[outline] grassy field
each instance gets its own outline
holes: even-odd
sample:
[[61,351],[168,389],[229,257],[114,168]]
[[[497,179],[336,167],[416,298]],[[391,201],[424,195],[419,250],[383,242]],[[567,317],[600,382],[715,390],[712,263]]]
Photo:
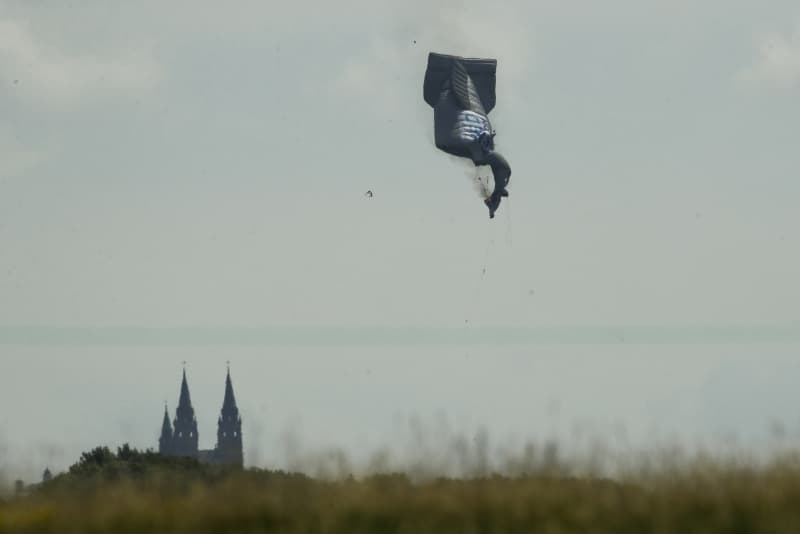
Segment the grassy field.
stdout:
[[115,454],[98,461],[86,456],[67,473],[25,495],[5,498],[0,504],[0,533],[128,532],[133,533],[279,532],[296,533],[617,533],[800,533],[800,461],[790,457],[761,467],[704,460],[666,468],[642,468],[611,479],[590,475],[540,474],[412,481],[406,474],[376,475],[360,479],[320,480],[300,475],[254,470],[224,472],[211,470],[188,461],[174,463],[134,451],[126,460]]

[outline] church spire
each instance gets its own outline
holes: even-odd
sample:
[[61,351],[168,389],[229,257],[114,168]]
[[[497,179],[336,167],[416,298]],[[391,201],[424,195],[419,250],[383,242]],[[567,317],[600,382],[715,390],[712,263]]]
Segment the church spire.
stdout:
[[179,412],[189,416],[194,416],[194,411],[192,406],[190,394],[187,380],[185,367],[184,367],[178,407],[176,414],[177,416]]
[[176,410],[176,416],[174,421],[173,444],[173,454],[181,456],[197,457],[198,449],[198,440],[197,423],[194,410],[191,401],[185,367],[184,367],[178,407]]
[[164,415],[162,423],[161,435],[159,439],[159,454],[171,454],[172,450],[173,431],[170,421],[166,401],[165,406]]
[[228,366],[224,399],[222,410],[223,417],[227,414],[233,417],[238,417],[238,409],[236,403],[235,397],[230,374],[230,367]]
[[223,404],[220,416],[218,422],[218,434],[216,454],[220,463],[239,466],[243,466],[243,451],[241,429],[242,422],[236,402],[230,372],[230,367],[228,366]]

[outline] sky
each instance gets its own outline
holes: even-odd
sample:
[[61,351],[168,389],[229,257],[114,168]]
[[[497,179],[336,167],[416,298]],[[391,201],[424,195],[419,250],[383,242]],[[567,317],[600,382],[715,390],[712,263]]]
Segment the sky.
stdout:
[[[504,2],[501,7],[479,2],[240,2],[234,10],[208,1],[127,4],[0,1],[0,472],[29,477],[47,463],[63,469],[84,449],[102,442],[154,446],[164,402],[176,403],[182,361],[187,361],[204,446],[210,447],[229,359],[244,419],[250,465],[291,465],[300,440],[310,451],[339,445],[355,456],[404,440],[417,418],[438,430],[444,417],[454,432],[474,433],[483,424],[498,443],[560,435],[565,441],[574,426],[646,443],[654,435],[690,443],[739,435],[757,449],[775,421],[796,429],[800,367],[800,250],[796,134],[800,113],[800,12],[795,1],[723,1]],[[498,59],[498,104],[491,114],[499,148],[513,166],[509,197],[490,221],[473,182],[479,170],[434,149],[431,109],[422,101],[422,80],[429,51]]]

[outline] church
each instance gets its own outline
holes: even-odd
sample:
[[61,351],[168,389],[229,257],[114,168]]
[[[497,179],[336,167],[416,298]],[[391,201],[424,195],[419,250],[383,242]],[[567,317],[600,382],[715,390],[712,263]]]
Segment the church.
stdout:
[[166,406],[159,441],[159,454],[196,458],[200,463],[243,467],[243,452],[241,426],[242,422],[236,402],[229,368],[227,373],[223,406],[218,420],[217,443],[213,450],[199,450],[198,445],[198,426],[191,400],[185,369],[184,368],[179,401],[172,424]]

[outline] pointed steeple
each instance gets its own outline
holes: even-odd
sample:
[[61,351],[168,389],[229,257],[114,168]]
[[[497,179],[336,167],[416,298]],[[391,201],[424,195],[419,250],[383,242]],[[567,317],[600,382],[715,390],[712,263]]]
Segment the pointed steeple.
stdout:
[[184,367],[178,407],[176,410],[176,416],[174,421],[173,444],[173,454],[181,456],[197,457],[198,447],[198,438],[197,423],[194,410],[191,401],[185,367]]
[[243,452],[241,428],[242,422],[236,402],[230,372],[229,366],[226,378],[225,392],[222,409],[218,422],[218,435],[217,446],[215,453],[219,462],[225,464],[239,466],[243,466]]
[[183,371],[182,381],[178,406],[176,412],[176,416],[179,417],[183,415],[190,417],[194,417],[194,412],[191,401],[191,398],[188,385],[185,367]]
[[165,401],[165,406],[164,415],[162,423],[161,435],[159,439],[159,454],[171,454],[172,450],[173,430],[169,418],[167,406]]
[[235,397],[230,374],[230,368],[228,367],[226,379],[226,383],[225,392],[222,410],[222,416],[224,417],[227,415],[231,417],[238,418],[238,409],[236,403]]

